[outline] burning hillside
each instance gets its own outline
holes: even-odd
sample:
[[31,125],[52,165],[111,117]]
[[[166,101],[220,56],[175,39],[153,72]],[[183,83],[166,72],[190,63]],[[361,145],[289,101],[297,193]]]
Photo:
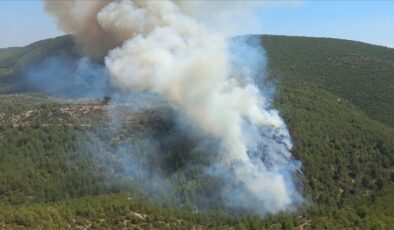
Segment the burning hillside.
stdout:
[[[300,165],[291,155],[292,142],[286,126],[279,114],[272,106],[268,86],[256,85],[255,81],[263,82],[265,63],[264,52],[257,41],[252,38],[240,38],[229,41],[220,30],[213,32],[212,27],[196,10],[201,9],[211,10],[218,6],[231,11],[225,4],[201,4],[184,1],[82,1],[70,0],[68,1],[46,1],[46,9],[57,18],[60,26],[66,32],[74,34],[82,43],[87,54],[93,59],[104,57],[106,72],[115,96],[111,103],[130,100],[137,101],[127,93],[147,94],[166,102],[176,113],[177,126],[184,127],[181,132],[186,132],[198,142],[195,148],[211,154],[213,161],[203,169],[206,175],[221,181],[222,186],[219,190],[221,199],[231,208],[246,208],[262,215],[287,210],[294,210],[303,200],[297,190],[294,175]],[[118,129],[118,112],[110,109],[108,113],[114,129]],[[80,70],[90,72],[96,65],[87,65]],[[141,104],[149,104],[153,102],[143,97]],[[132,108],[133,115],[137,108]]]

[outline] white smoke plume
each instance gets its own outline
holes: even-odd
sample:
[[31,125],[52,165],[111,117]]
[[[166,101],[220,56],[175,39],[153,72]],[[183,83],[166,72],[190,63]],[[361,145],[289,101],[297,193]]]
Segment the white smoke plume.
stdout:
[[[63,31],[74,35],[83,42],[86,53],[92,57],[101,57],[106,55],[108,51],[122,44],[126,38],[122,37],[117,37],[102,28],[96,19],[99,11],[106,5],[115,0],[60,0],[56,1],[50,0],[45,0],[45,7],[47,11],[58,19],[59,26]],[[259,26],[259,18],[253,13],[258,9],[273,4],[267,1],[226,1],[222,0],[202,1],[174,0],[173,2],[184,14],[192,17],[203,23],[208,28],[212,30],[220,30],[220,33],[227,36],[233,36],[241,34],[254,33]],[[144,4],[145,0],[134,0],[135,5]]]
[[[209,12],[218,11],[233,12],[227,3],[208,3],[196,1],[133,1],[129,0],[115,1],[79,1],[75,0],[61,1],[47,1],[46,9],[58,17],[60,26],[67,32],[74,34],[81,40],[89,54],[95,57],[105,56],[105,64],[113,84],[122,90],[154,92],[175,106],[206,135],[220,140],[221,144],[218,161],[206,172],[226,181],[223,196],[230,206],[248,208],[262,214],[294,209],[303,200],[296,189],[293,174],[299,166],[292,160],[290,151],[292,147],[291,139],[285,124],[276,110],[270,109],[270,101],[254,83],[256,76],[253,63],[262,64],[259,60],[264,57],[258,55],[236,57],[231,49],[239,54],[246,55],[254,51],[249,47],[253,42],[242,42],[230,44],[220,31],[212,32],[217,26],[209,26],[208,14],[202,11]],[[251,7],[241,13],[247,14],[253,11]]]

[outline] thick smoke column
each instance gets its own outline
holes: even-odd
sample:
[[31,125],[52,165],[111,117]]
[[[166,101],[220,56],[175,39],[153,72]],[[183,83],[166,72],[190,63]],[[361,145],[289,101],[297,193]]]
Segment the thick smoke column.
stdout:
[[57,17],[59,25],[63,31],[74,35],[83,42],[85,51],[91,56],[95,58],[105,56],[108,50],[114,48],[117,44],[121,44],[121,42],[117,42],[111,34],[107,33],[101,28],[96,19],[97,13],[112,0],[95,0],[79,1],[71,0],[57,1],[45,0],[45,7],[47,11]]
[[[277,111],[270,109],[270,101],[264,97],[260,90],[254,83],[255,74],[251,68],[256,61],[260,60],[261,56],[253,55],[254,59],[232,55],[234,52],[245,56],[254,50],[249,47],[254,42],[233,42],[231,46],[225,38],[209,29],[192,18],[194,1],[75,1],[71,0],[65,2],[47,1],[47,9],[58,16],[60,25],[68,32],[76,34],[86,46],[89,54],[99,56],[111,49],[105,57],[105,63],[113,84],[123,90],[136,90],[156,93],[173,104],[206,135],[219,140],[221,144],[217,160],[206,172],[224,181],[223,196],[230,206],[250,208],[262,214],[284,210],[292,210],[302,200],[294,185],[293,175],[297,168],[291,157],[291,140],[286,126]],[[251,63],[245,63],[239,59],[245,58]]]
[[[48,12],[56,17],[60,28],[67,33],[75,35],[84,45],[86,53],[90,56],[96,58],[105,56],[109,50],[121,45],[127,38],[123,37],[118,37],[102,28],[97,20],[97,15],[100,10],[109,3],[115,0],[63,0],[57,1],[45,0],[45,7]],[[244,2],[240,1],[199,1],[175,0],[174,3],[181,9],[183,13],[197,19],[212,30],[220,29],[220,32],[233,36],[242,33],[253,33],[258,24],[258,18],[251,12],[269,3],[262,1],[248,1]],[[135,4],[139,5],[143,5],[145,0],[134,0]],[[135,23],[139,23],[143,24],[145,23],[140,21]],[[215,14],[215,18],[210,16]],[[133,29],[137,28],[128,28],[128,30]]]

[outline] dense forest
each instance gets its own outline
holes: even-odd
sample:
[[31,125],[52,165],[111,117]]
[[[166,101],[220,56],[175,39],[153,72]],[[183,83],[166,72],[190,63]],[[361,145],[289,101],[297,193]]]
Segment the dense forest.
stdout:
[[[394,229],[394,93],[394,49],[351,41],[322,38],[273,36],[261,36],[261,43],[266,51],[268,67],[267,74],[276,87],[273,106],[280,111],[290,130],[294,143],[293,155],[302,162],[303,175],[299,175],[306,201],[304,206],[294,213],[282,213],[260,217],[248,212],[238,212],[217,204],[205,203],[196,193],[215,198],[217,183],[201,173],[198,167],[182,170],[187,165],[203,165],[210,161],[208,154],[192,152],[194,139],[180,134],[172,119],[173,115],[170,109],[147,110],[131,117],[121,116],[123,128],[114,132],[109,124],[107,98],[90,101],[64,100],[37,93],[21,92],[17,88],[19,75],[25,66],[33,65],[49,55],[79,55],[78,47],[69,36],[41,41],[23,48],[0,49],[0,152],[0,228],[9,229],[41,228],[45,229],[80,228],[122,229],[126,228],[149,229],[199,228],[250,229]],[[151,171],[170,176],[157,186],[144,183],[145,179],[154,177]],[[154,143],[145,141],[151,136],[160,141]],[[130,170],[130,165],[141,166]],[[159,147],[152,150],[152,144]]]

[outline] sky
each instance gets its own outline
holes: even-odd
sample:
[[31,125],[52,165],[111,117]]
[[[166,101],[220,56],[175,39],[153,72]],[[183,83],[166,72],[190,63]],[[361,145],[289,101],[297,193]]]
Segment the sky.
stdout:
[[[294,4],[294,1],[278,1],[281,3],[269,4],[256,12],[260,25],[256,32],[265,34],[290,35],[322,37],[328,37],[355,40],[394,48],[394,1],[389,0],[385,1],[342,1],[338,0],[334,1],[320,1],[300,1]],[[23,46],[42,39],[58,36],[63,34],[57,27],[55,19],[45,13],[42,0],[0,0],[0,48],[15,46]]]

